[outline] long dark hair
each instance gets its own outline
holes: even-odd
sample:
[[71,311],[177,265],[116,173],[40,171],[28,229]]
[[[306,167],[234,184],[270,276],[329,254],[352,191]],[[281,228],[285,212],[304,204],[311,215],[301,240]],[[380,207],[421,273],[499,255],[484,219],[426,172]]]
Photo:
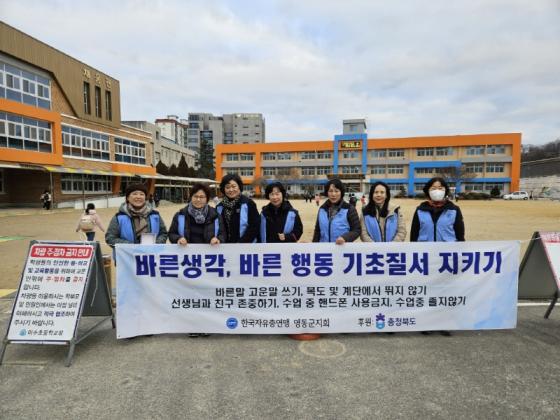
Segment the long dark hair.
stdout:
[[384,203],[379,213],[380,217],[386,217],[388,213],[388,206],[390,199],[390,190],[389,186],[385,183],[380,181],[376,181],[370,188],[368,197],[369,199],[368,204],[364,208],[363,212],[370,215],[375,216],[376,212],[376,206],[374,200],[373,201],[374,192],[377,186],[383,186],[386,191],[386,198]]

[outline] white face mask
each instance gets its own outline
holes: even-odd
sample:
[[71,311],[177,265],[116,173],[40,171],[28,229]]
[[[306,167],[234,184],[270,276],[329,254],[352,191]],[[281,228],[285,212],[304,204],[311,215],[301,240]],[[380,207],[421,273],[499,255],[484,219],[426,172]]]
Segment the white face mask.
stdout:
[[432,201],[441,201],[444,199],[445,195],[445,190],[430,190],[429,193],[429,195]]

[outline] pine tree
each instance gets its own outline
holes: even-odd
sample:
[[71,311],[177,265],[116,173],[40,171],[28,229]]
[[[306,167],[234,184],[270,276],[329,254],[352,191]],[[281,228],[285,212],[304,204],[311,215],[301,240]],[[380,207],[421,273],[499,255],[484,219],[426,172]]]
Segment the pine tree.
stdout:
[[214,153],[213,144],[208,139],[202,138],[200,145],[200,150],[197,163],[198,169],[197,173],[199,177],[211,179],[215,179],[214,157]]

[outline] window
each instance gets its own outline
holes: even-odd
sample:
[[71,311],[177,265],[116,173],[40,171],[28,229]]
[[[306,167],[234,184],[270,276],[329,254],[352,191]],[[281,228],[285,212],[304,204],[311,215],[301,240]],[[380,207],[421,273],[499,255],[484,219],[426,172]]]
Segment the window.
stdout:
[[489,154],[505,154],[505,145],[488,145],[486,149],[488,155]]
[[228,174],[237,175],[238,173],[238,168],[226,168],[225,170],[226,174],[230,175]]
[[291,160],[292,158],[292,154],[289,152],[280,152],[278,153],[277,154],[277,160]]
[[262,154],[262,159],[265,160],[275,160],[276,158],[276,153],[272,153],[268,152]]
[[321,166],[316,168],[316,174],[319,175],[326,175],[332,172],[331,167],[325,166]]
[[501,194],[504,190],[504,183],[485,183],[484,186],[484,190],[489,193],[495,187],[497,187],[500,191]]
[[342,156],[343,159],[358,159],[359,157],[359,153],[355,151],[343,151]]
[[425,185],[424,183],[414,183],[415,193],[423,193],[423,189]]
[[329,151],[320,151],[318,152],[317,153],[317,159],[331,159],[332,157],[332,153]]
[[46,109],[50,109],[50,79],[44,77],[40,75],[6,63],[0,60],[0,97],[33,106],[40,107]]
[[417,156],[421,157],[422,156],[433,156],[434,154],[434,149],[432,148],[418,148],[417,151]]
[[486,172],[489,173],[503,173],[504,171],[504,164],[502,163],[486,163]]
[[106,91],[105,94],[105,103],[106,115],[106,119],[110,121],[112,120],[112,106],[111,93],[110,91]]
[[8,113],[0,112],[0,147],[49,153],[52,151],[52,132],[50,123],[32,118],[24,117]]
[[449,156],[453,154],[453,148],[451,147],[437,147],[436,150],[436,156]]
[[74,174],[61,174],[61,188],[63,194],[80,194],[84,191],[88,193],[99,193],[97,194],[112,193],[112,188],[111,177],[107,176]]
[[101,118],[102,116],[101,103],[101,91],[100,87],[96,86],[95,87],[95,95],[94,99],[95,103],[95,115],[97,118]]
[[386,158],[386,156],[387,154],[385,149],[381,149],[383,150],[374,150],[370,152],[370,157],[375,159],[376,158]]
[[404,149],[389,149],[388,152],[388,157],[391,158],[400,157],[404,157]]
[[241,153],[240,156],[240,160],[243,161],[253,161],[254,159],[254,154],[246,153]]
[[404,172],[404,166],[402,165],[388,165],[387,169],[387,173],[390,174],[403,174]]
[[276,173],[276,168],[263,168],[262,171],[263,176],[274,176]]
[[481,163],[468,163],[470,164],[465,164],[465,169],[467,173],[482,173],[484,170],[484,165]]
[[385,165],[374,165],[370,167],[370,174],[380,175],[384,175],[386,172],[386,170]]
[[482,192],[483,188],[484,185],[481,183],[465,183],[463,186],[465,192],[470,192],[474,191],[478,192]]
[[110,160],[109,145],[109,136],[105,134],[66,125],[62,125],[62,133],[63,155],[80,157],[92,159],[106,160]]
[[283,167],[281,168],[277,168],[277,175],[286,176],[290,175],[291,173],[292,168],[287,167]]
[[238,154],[231,154],[229,153],[225,155],[226,161],[238,161]]
[[342,174],[357,174],[361,173],[361,171],[360,166],[355,166],[345,165],[340,167],[340,170]]
[[301,152],[301,156],[300,154],[302,160],[311,160],[316,159],[316,153],[314,152]]
[[253,176],[254,170],[253,168],[240,168],[239,174],[241,175],[239,176]]
[[301,170],[302,175],[305,176],[315,175],[315,167],[303,167]]
[[146,145],[143,143],[123,138],[119,138],[115,137],[115,160],[118,162],[122,162],[134,164],[146,165],[145,153],[146,155]]
[[415,168],[415,173],[418,175],[425,175],[423,174],[431,175],[437,172],[435,168]]
[[83,82],[83,97],[84,113],[87,114],[91,114],[90,93],[90,84],[87,82]]
[[393,184],[389,184],[389,188],[392,196],[395,196],[400,193],[403,194],[407,194],[407,185],[403,183],[397,183]]
[[467,155],[483,155],[484,153],[484,146],[468,146],[467,149]]

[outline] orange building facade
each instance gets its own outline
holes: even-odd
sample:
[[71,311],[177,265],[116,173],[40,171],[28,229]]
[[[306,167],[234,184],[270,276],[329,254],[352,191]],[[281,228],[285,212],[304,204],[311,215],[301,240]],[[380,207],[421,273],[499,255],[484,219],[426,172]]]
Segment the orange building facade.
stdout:
[[342,179],[349,191],[368,193],[370,184],[382,180],[390,186],[392,193],[413,196],[420,193],[426,181],[436,175],[444,175],[457,193],[468,191],[488,192],[497,187],[502,194],[519,189],[521,141],[521,133],[494,134],[368,139],[366,134],[335,135],[333,140],[229,145],[218,145],[216,151],[216,173],[217,179],[230,172],[240,175],[248,191],[258,193],[261,185],[277,180],[284,182],[291,195],[321,192],[328,178],[336,176]]
[[76,198],[116,195],[133,179],[144,179],[152,188],[156,172],[152,160],[151,133],[121,125],[120,114],[120,90],[119,81],[5,24],[0,21],[0,206],[37,205],[44,190],[50,190],[54,203],[69,202]]

